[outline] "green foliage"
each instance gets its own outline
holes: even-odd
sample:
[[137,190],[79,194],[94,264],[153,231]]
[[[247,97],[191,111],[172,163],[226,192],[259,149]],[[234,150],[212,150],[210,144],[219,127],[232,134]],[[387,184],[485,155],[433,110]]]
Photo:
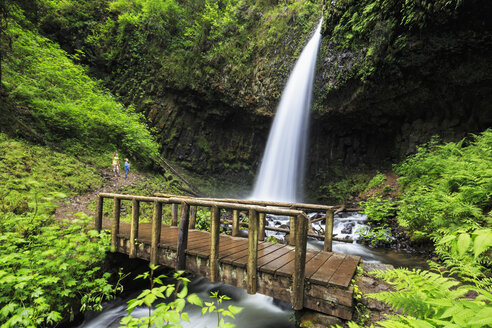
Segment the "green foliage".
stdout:
[[217,328],[232,328],[236,326],[229,322],[225,322],[225,317],[229,317],[235,319],[234,315],[235,315],[242,311],[242,308],[233,305],[229,305],[226,309],[219,307],[223,302],[230,299],[230,297],[223,295],[219,295],[219,291],[214,291],[216,292],[211,292],[211,296],[209,296],[215,300],[212,302],[205,302],[201,312],[203,316],[206,312],[211,313],[215,312],[217,315]]
[[[180,271],[175,273],[173,277],[179,283],[164,284],[163,279],[167,278],[166,274],[154,277],[155,270],[159,267],[151,264],[150,267],[150,273],[145,273],[136,277],[135,279],[148,279],[150,284],[150,288],[142,291],[136,299],[129,300],[127,309],[129,314],[120,321],[122,327],[150,327],[154,326],[159,327],[183,327],[179,324],[183,321],[189,322],[189,318],[187,313],[183,312],[186,302],[202,307],[202,303],[196,294],[188,294],[188,287],[189,279],[182,276],[184,272]],[[149,313],[148,317],[135,318],[131,316],[134,309],[141,306],[148,307]],[[162,301],[154,307],[155,301]],[[179,291],[180,284],[182,286]],[[173,300],[170,299],[173,295]]]
[[353,51],[357,58],[350,71],[344,71],[339,78],[339,82],[353,78],[357,78],[364,81],[373,76],[379,67],[393,63],[396,54],[406,47],[408,38],[414,33],[443,24],[453,19],[464,3],[462,0],[409,0],[405,1],[393,0],[337,0],[325,3],[325,25],[324,34],[329,36],[330,42],[340,49]]
[[492,247],[492,230],[489,228],[479,228],[467,233],[466,229],[456,231],[452,233],[448,233],[443,236],[439,235],[433,238],[436,246],[436,251],[440,256],[443,262],[450,270],[450,272],[462,278],[463,280],[473,282],[484,289],[492,290],[492,280],[488,275],[484,267],[490,268],[492,265],[491,253]]
[[[82,51],[84,60],[98,71],[111,72],[105,77],[108,86],[128,103],[133,103],[141,110],[150,111],[148,104],[168,88],[189,89],[202,93],[207,90],[221,96],[228,102],[244,106],[257,102],[259,88],[270,98],[279,98],[278,82],[285,82],[278,72],[286,70],[291,63],[286,63],[282,55],[299,53],[302,46],[298,41],[310,34],[320,14],[320,6],[308,0],[281,2],[276,5],[263,6],[244,0],[236,1],[226,0],[186,1],[166,0],[130,0],[102,1],[102,5],[96,8],[92,1],[82,2],[72,0],[60,2],[60,6],[54,7],[49,0],[40,0],[41,13],[50,19],[41,18],[40,27],[49,37],[58,40],[65,48]],[[64,34],[80,36],[75,40],[69,40],[63,37]],[[272,55],[275,51],[278,63],[272,64]],[[286,41],[285,34],[296,42]],[[264,78],[273,73],[277,78]],[[83,30],[77,24],[84,24]]]
[[386,182],[386,178],[383,174],[379,173],[373,177],[369,182],[365,190],[365,192],[367,192],[374,188],[376,188],[380,186]]
[[368,176],[364,174],[358,174],[349,176],[339,180],[320,187],[320,191],[324,196],[320,198],[326,198],[330,200],[334,200],[339,203],[345,204],[352,197],[357,197],[365,190],[369,180]]
[[0,134],[0,232],[0,326],[5,327],[37,327],[54,326],[63,318],[70,318],[77,310],[101,309],[101,303],[114,295],[115,290],[108,282],[109,274],[102,274],[99,266],[109,246],[109,236],[89,229],[92,220],[82,214],[70,223],[56,221],[53,217],[55,202],[62,198],[100,186],[103,178],[92,168],[87,167],[75,158],[55,152],[49,149],[12,139]]
[[158,153],[156,144],[143,122],[143,116],[135,113],[131,107],[125,108],[96,82],[88,77],[86,70],[81,65],[76,65],[60,47],[47,39],[24,27],[22,20],[9,24],[8,34],[15,37],[10,58],[5,64],[4,82],[11,101],[19,108],[26,108],[30,110],[34,119],[31,123],[45,141],[76,154],[87,154],[89,148],[93,154],[110,152],[116,148],[122,150],[126,155],[140,159],[140,164],[145,165]]
[[[81,310],[93,309],[100,310],[102,301],[112,298],[115,291],[108,281],[110,274],[101,274],[98,264],[105,256],[109,243],[109,236],[86,229],[92,220],[83,216],[78,220],[65,225],[53,221],[45,212],[38,210],[38,212],[29,212],[19,216],[12,213],[5,214],[0,222],[0,292],[0,322],[3,327],[37,327],[50,326],[60,321],[64,316],[73,315],[79,305]],[[78,306],[77,299],[82,301]]]
[[0,213],[12,212],[16,214],[21,214],[27,211],[34,211],[41,206],[46,211],[52,211],[54,207],[52,201],[56,199],[98,188],[102,185],[102,178],[95,169],[87,166],[74,158],[43,147],[32,145],[26,142],[14,140],[0,133]]
[[210,231],[210,215],[211,215],[209,210],[198,209],[197,212],[195,229],[205,231]]
[[369,220],[371,223],[380,227],[387,227],[389,219],[395,216],[395,211],[397,204],[394,200],[390,199],[384,199],[378,196],[369,197],[366,201],[361,201],[360,204],[363,214],[367,215]]
[[[388,320],[377,322],[384,327],[484,327],[492,325],[492,308],[489,303],[492,299],[492,295],[489,291],[469,285],[462,285],[457,281],[432,272],[403,269],[397,269],[384,272],[377,272],[377,276],[394,285],[397,292],[382,292],[368,296],[389,304],[396,310],[401,310],[403,314],[392,317]],[[476,293],[476,297],[469,297],[470,291]]]
[[[492,194],[492,170],[490,164],[492,160],[492,131],[488,130],[469,141],[463,140],[457,143],[438,144],[436,140],[419,148],[418,153],[410,157],[395,168],[395,172],[403,176],[399,179],[402,189],[402,201],[400,205],[398,219],[400,223],[414,233],[418,231],[429,234],[436,241],[439,254],[445,256],[452,247],[451,243],[461,235],[471,235],[478,229],[490,227],[491,210],[490,201]],[[478,260],[479,258],[471,255],[470,259]],[[479,254],[487,254],[485,250]]]
[[[188,294],[188,287],[189,279],[182,276],[184,272],[180,271],[174,273],[173,278],[177,283],[164,284],[164,279],[169,278],[165,275],[153,276],[158,266],[150,264],[150,271],[136,277],[135,279],[148,279],[151,287],[141,292],[137,298],[133,299],[128,302],[128,315],[121,320],[122,327],[182,327],[181,322],[189,322],[189,316],[184,310],[186,304],[188,303],[202,308],[202,316],[207,313],[217,313],[218,327],[223,328],[232,328],[236,326],[229,322],[225,322],[224,317],[229,317],[234,319],[234,315],[240,312],[242,308],[231,305],[226,309],[220,307],[220,304],[229,299],[226,295],[219,295],[218,292],[211,292],[211,297],[216,300],[213,302],[204,302],[195,294]],[[148,317],[135,318],[130,315],[134,309],[143,306],[147,307],[149,311]]]

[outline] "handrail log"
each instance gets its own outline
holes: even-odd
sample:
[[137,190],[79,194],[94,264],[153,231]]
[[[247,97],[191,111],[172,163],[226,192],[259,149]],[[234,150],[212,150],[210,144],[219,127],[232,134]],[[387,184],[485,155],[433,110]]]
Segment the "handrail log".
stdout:
[[[264,206],[273,206],[293,208],[306,209],[321,210],[319,211],[335,210],[341,207],[343,205],[329,205],[311,204],[299,203],[283,202],[269,201],[249,200],[245,200],[229,198],[203,198],[194,198],[192,199],[211,201],[217,201],[231,203],[236,203],[250,205],[252,204]],[[192,198],[189,196],[185,196],[168,194],[164,193],[154,193],[155,196],[162,197],[168,197],[172,198],[177,196],[181,198]]]
[[[279,215],[292,216],[305,215],[304,211],[289,209],[284,209],[278,208],[244,204],[211,201],[189,198],[185,201],[191,206],[200,206],[211,207],[216,206],[220,208],[243,210],[248,210],[253,209],[259,213],[266,213]],[[141,201],[152,202],[156,201],[160,203],[175,204],[181,204],[184,197],[172,197],[168,198],[158,197],[136,196],[120,194],[106,193],[100,193],[99,196],[106,198],[116,198],[124,200],[129,200],[136,199]]]

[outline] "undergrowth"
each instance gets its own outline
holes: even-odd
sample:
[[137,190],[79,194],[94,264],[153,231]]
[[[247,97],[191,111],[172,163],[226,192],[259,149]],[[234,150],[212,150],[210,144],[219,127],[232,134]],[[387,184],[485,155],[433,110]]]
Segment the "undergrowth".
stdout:
[[109,235],[88,229],[91,219],[83,215],[69,223],[55,220],[53,215],[56,202],[62,198],[100,186],[103,179],[93,168],[89,168],[73,157],[55,152],[47,148],[12,139],[0,134],[0,245],[0,327],[53,327],[63,319],[69,320],[80,311],[91,309],[100,309],[103,301],[113,297],[115,289],[108,281],[110,274],[102,273],[100,267],[109,245]]

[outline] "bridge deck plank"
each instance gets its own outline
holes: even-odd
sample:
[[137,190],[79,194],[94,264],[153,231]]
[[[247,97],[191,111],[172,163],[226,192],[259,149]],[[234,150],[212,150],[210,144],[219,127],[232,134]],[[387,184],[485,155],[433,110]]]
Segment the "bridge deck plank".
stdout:
[[309,279],[318,283],[327,285],[332,277],[338,269],[345,258],[347,256],[344,254],[333,253],[318,269]]

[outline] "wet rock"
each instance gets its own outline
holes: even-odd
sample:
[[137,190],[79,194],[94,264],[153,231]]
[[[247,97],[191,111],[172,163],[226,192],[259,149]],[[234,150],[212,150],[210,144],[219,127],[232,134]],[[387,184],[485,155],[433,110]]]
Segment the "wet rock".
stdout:
[[348,222],[350,223],[345,224],[344,228],[341,231],[342,234],[352,234],[353,230],[353,228],[355,225],[356,224],[352,222]]

